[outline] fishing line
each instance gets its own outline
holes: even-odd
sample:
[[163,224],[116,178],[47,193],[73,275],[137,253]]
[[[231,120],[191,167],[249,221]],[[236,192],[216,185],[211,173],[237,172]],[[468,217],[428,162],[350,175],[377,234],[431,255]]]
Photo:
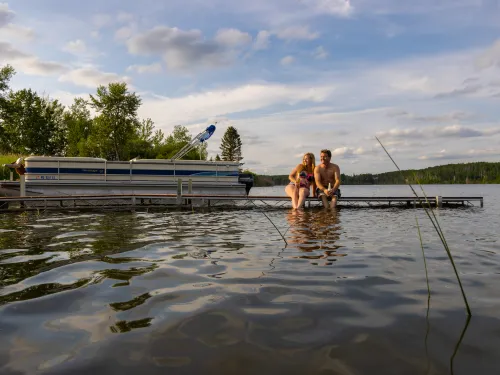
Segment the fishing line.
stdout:
[[[267,218],[278,232],[284,241],[286,245],[287,246],[288,246],[288,242],[286,240],[284,236],[280,231],[269,217],[262,211],[258,211],[260,212]],[[256,203],[252,201],[253,204],[257,207],[259,207],[255,204]]]

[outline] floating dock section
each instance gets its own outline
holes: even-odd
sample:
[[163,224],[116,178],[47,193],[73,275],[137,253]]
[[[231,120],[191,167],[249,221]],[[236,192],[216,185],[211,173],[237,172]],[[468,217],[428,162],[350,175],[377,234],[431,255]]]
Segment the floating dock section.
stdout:
[[[51,210],[110,210],[151,208],[190,209],[197,207],[216,208],[214,207],[247,208],[258,207],[270,209],[277,208],[291,208],[291,198],[284,196],[251,196],[184,194],[111,194],[109,195],[70,195],[48,196],[0,197],[0,212],[13,212]],[[442,207],[483,207],[483,197],[449,197],[445,196],[421,197],[355,197],[345,196],[338,201],[337,206],[343,208],[381,208],[398,207],[403,208]],[[311,197],[306,199],[305,207],[322,207],[322,203],[317,198]]]

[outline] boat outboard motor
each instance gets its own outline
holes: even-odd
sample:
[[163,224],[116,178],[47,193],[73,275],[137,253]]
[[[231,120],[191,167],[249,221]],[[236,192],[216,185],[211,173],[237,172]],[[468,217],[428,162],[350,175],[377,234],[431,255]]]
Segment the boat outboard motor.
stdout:
[[16,171],[20,176],[25,174],[26,172],[26,170],[23,164],[24,158],[20,157],[15,162],[8,164],[3,164],[4,167],[7,167]]
[[253,186],[254,182],[254,178],[252,174],[250,173],[240,173],[238,177],[238,182],[240,183],[244,183],[245,185],[245,189],[247,197],[248,196],[250,191]]

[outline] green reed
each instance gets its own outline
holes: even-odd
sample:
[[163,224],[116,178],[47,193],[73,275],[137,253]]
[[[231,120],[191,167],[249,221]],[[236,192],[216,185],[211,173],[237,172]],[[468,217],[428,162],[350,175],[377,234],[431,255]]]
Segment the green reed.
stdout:
[[[287,242],[285,237],[284,236],[281,232],[269,217],[262,211],[260,212],[270,221],[273,226],[277,231],[280,235],[284,242],[285,242],[286,246],[288,246],[288,242]],[[255,204],[256,203],[252,201],[253,204],[257,207],[259,207]],[[288,232],[288,229],[287,230]]]
[[425,273],[426,275],[426,279],[428,294],[428,300],[430,300],[430,294],[431,294],[428,276],[428,272],[427,265],[424,248],[423,245],[422,234],[421,236],[420,226],[418,222],[418,218],[416,216],[416,223],[419,237],[420,243],[421,248],[423,257]]
[[[428,199],[426,194],[415,173],[414,175],[416,183],[418,184],[422,191],[424,195],[428,208],[423,205],[421,200],[411,184],[408,181],[408,185],[417,199],[420,205],[424,208],[425,212],[430,220],[440,239],[442,243],[450,261],[458,282],[466,308],[467,313],[470,317],[472,315],[462,283],[456,266],[452,255],[440,225]],[[404,176],[401,170],[397,164],[386,149],[378,138],[379,137],[375,137],[379,143],[398,170],[404,179]]]

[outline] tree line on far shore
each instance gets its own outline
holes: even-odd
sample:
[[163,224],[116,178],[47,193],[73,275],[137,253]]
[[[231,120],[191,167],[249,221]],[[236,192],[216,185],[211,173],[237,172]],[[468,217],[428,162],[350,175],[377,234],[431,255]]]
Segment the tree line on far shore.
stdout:
[[[137,114],[143,100],[136,94],[128,90],[126,83],[118,82],[99,86],[95,94],[90,94],[88,99],[76,98],[68,109],[57,100],[41,95],[31,89],[12,90],[9,84],[16,71],[9,65],[0,67],[0,155],[19,156],[39,155],[54,156],[75,156],[100,157],[109,160],[128,160],[138,157],[144,159],[169,159],[193,139],[186,126],[176,125],[168,136],[160,129],[155,129],[153,121],[149,118],[140,119]],[[241,150],[242,144],[240,136],[235,128],[231,126],[225,132],[220,145],[221,153],[216,155],[215,160],[226,160],[239,161],[243,159]],[[181,158],[187,160],[208,160],[207,143],[204,142]],[[96,114],[91,116],[91,110]]]
[[[472,163],[461,163],[436,166],[418,170],[403,170],[402,174],[398,171],[389,172],[377,174],[355,174],[351,175],[341,174],[342,185],[366,185],[379,184],[383,185],[404,184],[408,182],[412,184],[417,184],[417,181],[422,184],[496,184],[500,183],[500,162],[474,162]],[[283,186],[289,183],[288,175],[254,175],[255,186]]]

